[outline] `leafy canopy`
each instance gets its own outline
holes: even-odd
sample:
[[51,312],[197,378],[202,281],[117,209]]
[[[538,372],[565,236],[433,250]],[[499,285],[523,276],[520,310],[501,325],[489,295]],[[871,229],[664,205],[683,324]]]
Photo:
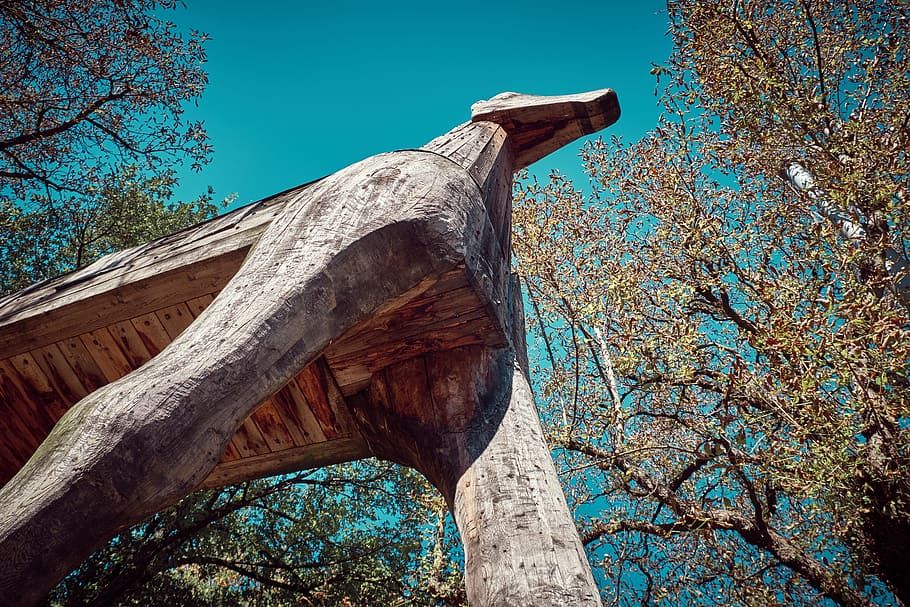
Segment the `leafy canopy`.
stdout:
[[0,133],[0,198],[24,200],[37,194],[46,199],[62,193],[84,192],[119,165],[137,165],[143,171],[158,169],[167,163],[188,158],[197,169],[210,151],[202,124],[184,120],[184,104],[200,95],[208,79],[203,69],[205,36],[195,32],[184,40],[173,25],[158,18],[161,9],[174,8],[176,0],[18,0],[0,2]]
[[[824,598],[840,605],[867,605],[877,601],[910,601],[905,547],[910,544],[910,395],[907,309],[893,291],[896,277],[889,250],[907,256],[907,192],[910,92],[908,7],[905,2],[838,3],[819,0],[719,3],[702,0],[672,0],[668,5],[675,50],[668,64],[654,67],[665,112],[653,132],[637,143],[597,141],[582,152],[592,191],[588,198],[559,173],[545,183],[523,182],[515,196],[516,256],[534,312],[529,317],[542,357],[537,369],[550,437],[564,460],[565,477],[610,604],[814,605]],[[845,239],[819,206],[820,197],[796,190],[780,175],[795,160],[812,173],[818,192],[866,231],[864,239]]]

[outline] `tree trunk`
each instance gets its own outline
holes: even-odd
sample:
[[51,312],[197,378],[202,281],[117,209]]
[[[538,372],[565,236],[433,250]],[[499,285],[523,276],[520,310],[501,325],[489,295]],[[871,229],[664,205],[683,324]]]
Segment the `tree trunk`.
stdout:
[[[793,189],[809,198],[817,206],[817,212],[837,227],[840,234],[858,246],[869,237],[858,213],[851,213],[836,206],[825,191],[815,185],[815,179],[811,172],[798,162],[793,161],[789,163],[784,172],[784,176]],[[894,247],[885,242],[881,253],[875,261],[881,274],[890,278],[890,288],[904,307],[910,308],[910,262]]]

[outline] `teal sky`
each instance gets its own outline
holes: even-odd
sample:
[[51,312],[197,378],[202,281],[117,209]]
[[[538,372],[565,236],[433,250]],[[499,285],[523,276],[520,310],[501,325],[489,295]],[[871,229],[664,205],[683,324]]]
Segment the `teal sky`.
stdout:
[[[219,197],[235,191],[241,205],[335,171],[368,156],[385,151],[417,147],[470,117],[470,104],[505,90],[544,95],[573,93],[607,87],[616,89],[623,112],[619,122],[605,132],[635,141],[654,124],[658,115],[650,63],[663,63],[670,52],[664,3],[658,1],[544,2],[366,2],[340,0],[317,3],[274,0],[185,0],[186,5],[166,14],[185,31],[192,28],[207,32],[209,86],[190,115],[204,121],[214,148],[213,161],[198,174],[183,168],[178,196],[189,200],[211,184]],[[532,166],[542,176],[554,167],[569,175],[580,175],[579,146],[574,144]]]

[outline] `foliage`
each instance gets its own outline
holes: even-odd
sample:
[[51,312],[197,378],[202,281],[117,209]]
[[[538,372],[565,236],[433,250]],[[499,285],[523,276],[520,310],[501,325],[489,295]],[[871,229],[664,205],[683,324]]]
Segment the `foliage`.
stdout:
[[[597,141],[582,152],[593,190],[588,200],[558,173],[546,183],[524,182],[515,196],[515,252],[534,312],[529,318],[544,358],[537,368],[550,438],[558,448],[586,543],[599,560],[608,604],[815,605],[824,597],[840,605],[910,602],[905,546],[910,545],[910,391],[906,366],[910,356],[907,310],[894,294],[888,249],[907,255],[907,189],[910,100],[908,4],[904,3],[835,3],[824,0],[718,3],[703,0],[673,0],[668,4],[676,50],[668,63],[652,71],[666,85],[661,98],[665,112],[655,130],[636,144]],[[821,218],[810,197],[791,189],[779,173],[793,159],[810,168],[820,189],[866,231],[863,241],[841,239],[834,224]]]
[[[7,237],[0,243],[0,266],[4,269],[0,285],[0,294],[13,292],[43,279],[61,274],[86,265],[106,254],[143,243],[213,217],[217,214],[218,207],[213,201],[213,189],[191,202],[170,202],[176,179],[171,171],[155,177],[143,177],[135,167],[128,167],[98,186],[88,186],[85,196],[71,197],[65,205],[50,205],[28,210],[7,201],[0,201],[0,228]],[[227,197],[221,204],[227,205],[234,197]]]
[[171,23],[163,22],[159,16],[176,5],[175,0],[0,0],[0,6],[0,102],[0,226],[5,236],[0,246],[4,293],[21,288],[35,281],[78,267],[105,253],[136,244],[214,215],[210,192],[191,203],[168,204],[175,177],[170,166],[188,157],[198,168],[210,151],[202,125],[184,120],[184,104],[200,95],[208,78],[203,70],[205,35],[194,32],[185,39]]
[[185,40],[173,25],[158,18],[162,9],[174,8],[176,0],[6,0],[0,2],[0,145],[0,198],[24,201],[36,196],[48,205],[52,196],[86,192],[111,172],[111,166],[132,164],[152,173],[186,156],[198,168],[210,150],[201,124],[184,120],[184,104],[201,94],[207,78],[201,66],[205,60],[204,35],[194,32]]
[[422,547],[420,530],[426,526],[426,511],[418,498],[429,490],[424,480],[410,470],[387,464],[362,462],[247,483],[221,490],[208,490],[191,495],[173,507],[124,532],[75,571],[48,597],[50,605],[299,605],[318,606],[355,605],[396,606],[437,604],[434,598],[410,582]]
[[442,607],[467,607],[467,598],[464,577],[464,556],[457,528],[447,505],[441,494],[434,489],[428,487],[423,493],[412,493],[411,497],[419,503],[419,507],[428,520],[424,522],[423,550],[418,558],[416,574],[412,575],[412,583],[428,597],[424,604]]
[[198,168],[210,151],[201,125],[183,120],[184,104],[200,95],[207,79],[202,67],[204,35],[193,32],[187,40],[157,15],[177,4],[172,0],[81,1],[65,0],[0,1],[0,56],[7,58],[0,63],[0,228],[6,237],[0,244],[0,263],[4,269],[2,294],[17,290],[40,279],[77,268],[106,253],[140,243],[215,215],[210,192],[191,203],[168,204],[175,179],[170,165],[188,156]]

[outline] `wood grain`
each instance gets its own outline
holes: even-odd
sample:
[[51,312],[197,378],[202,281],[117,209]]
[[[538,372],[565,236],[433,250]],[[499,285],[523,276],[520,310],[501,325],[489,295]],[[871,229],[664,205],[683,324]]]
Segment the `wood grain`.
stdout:
[[[278,391],[338,337],[429,276],[438,276],[460,264],[470,265],[486,215],[477,185],[462,168],[435,153],[412,151],[376,156],[346,169],[308,189],[287,204],[233,279],[196,320],[150,361],[129,375],[95,390],[66,413],[31,459],[0,491],[0,552],[16,556],[0,562],[0,593],[28,589],[17,602],[28,605],[111,534],[180,498],[209,476],[235,432],[262,401]],[[68,339],[68,362],[84,374],[91,359],[80,339]],[[315,379],[326,389],[329,407],[316,408],[325,432],[333,414],[331,400],[342,396],[321,372]],[[233,445],[261,456],[270,451],[246,425],[248,438]],[[158,314],[166,331],[168,319]]]
[[[599,594],[550,457],[526,374],[522,317],[517,311],[511,319],[516,332],[513,342],[517,350],[476,346],[428,354],[393,366],[374,376],[369,388],[349,399],[364,436],[375,455],[418,469],[441,490],[453,512],[464,547],[466,562],[465,576],[469,605],[502,607],[516,605],[562,607],[566,605],[600,606]],[[521,306],[516,287],[514,301]]]

